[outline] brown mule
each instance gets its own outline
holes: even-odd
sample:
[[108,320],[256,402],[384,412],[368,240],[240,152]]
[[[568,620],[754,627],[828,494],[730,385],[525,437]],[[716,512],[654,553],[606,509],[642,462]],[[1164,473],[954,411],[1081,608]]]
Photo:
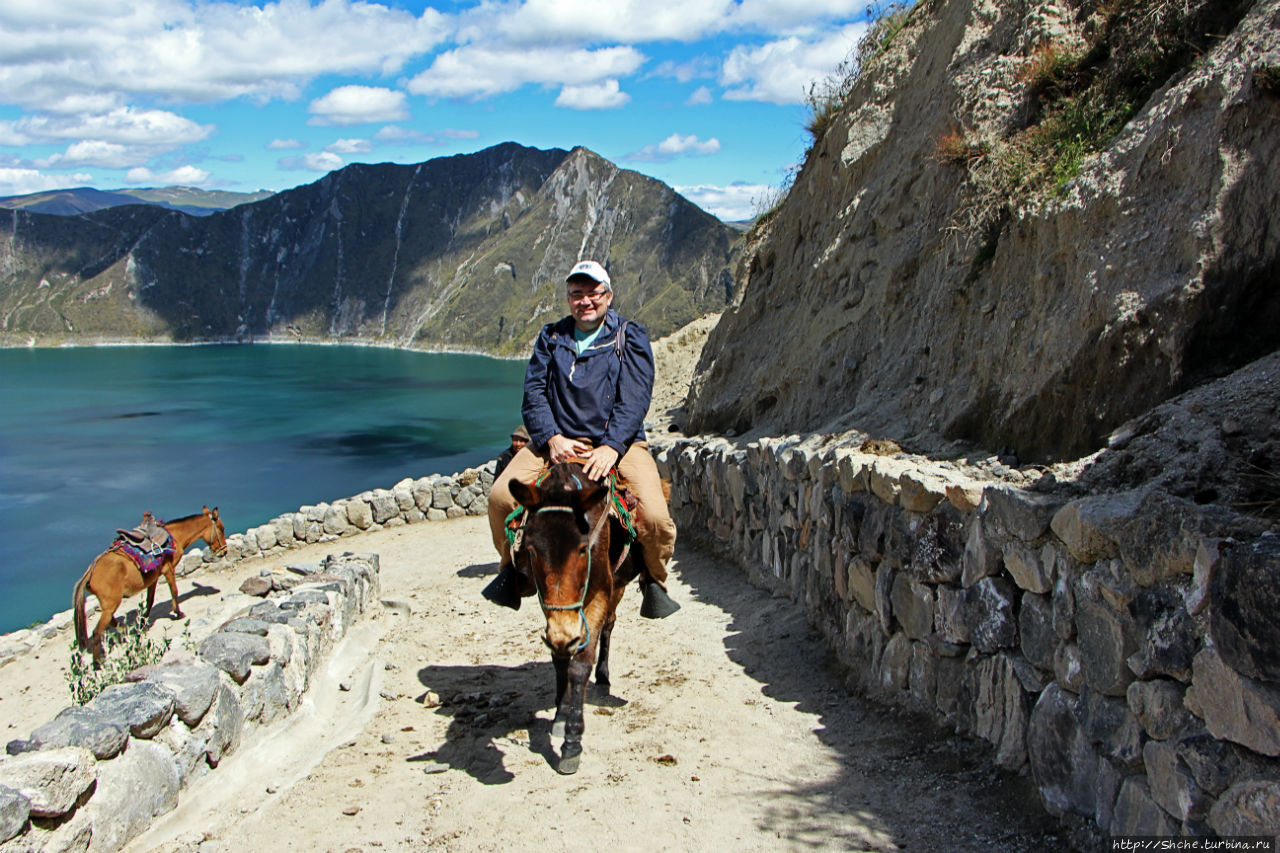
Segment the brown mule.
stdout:
[[643,563],[639,542],[626,549],[622,525],[609,514],[609,486],[589,480],[577,462],[556,463],[541,484],[510,483],[512,494],[528,511],[521,546],[516,557],[535,586],[546,620],[545,642],[551,650],[556,676],[556,713],[552,735],[564,737],[557,769],[562,774],[576,773],[579,765],[587,683],[594,663],[597,688],[608,693],[610,640],[625,585],[637,576]]
[[[206,505],[200,513],[168,522],[163,525],[174,539],[174,551],[159,568],[144,574],[132,560],[114,546],[96,557],[73,589],[73,615],[77,641],[81,648],[88,648],[92,653],[95,667],[100,666],[103,658],[103,634],[112,623],[116,611],[125,597],[147,590],[145,615],[149,616],[154,603],[157,584],[162,573],[168,584],[172,598],[173,618],[183,618],[176,586],[175,568],[185,551],[198,539],[203,539],[218,556],[225,555],[227,549],[225,530],[216,507],[211,511]],[[101,609],[101,616],[92,636],[88,636],[85,612],[86,590],[97,596]]]

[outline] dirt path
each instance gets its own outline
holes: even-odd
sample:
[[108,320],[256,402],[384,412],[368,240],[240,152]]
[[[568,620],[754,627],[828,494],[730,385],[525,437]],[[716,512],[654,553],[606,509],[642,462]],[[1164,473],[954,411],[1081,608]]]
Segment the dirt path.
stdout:
[[[1062,849],[1050,818],[1028,804],[1026,783],[991,771],[974,744],[939,737],[927,725],[847,695],[825,647],[794,604],[747,585],[740,571],[694,549],[680,549],[672,591],[684,608],[666,621],[642,620],[636,594],[624,601],[615,637],[613,694],[589,706],[581,771],[570,778],[555,773],[550,728],[553,673],[539,635],[542,617],[528,600],[518,613],[490,606],[477,593],[495,569],[482,518],[402,527],[289,553],[287,562],[307,562],[339,550],[379,553],[385,609],[353,630],[318,679],[303,710],[266,731],[183,794],[179,808],[128,847],[131,851],[173,851],[529,850],[735,850],[821,849],[949,851]],[[43,670],[19,663],[0,670],[0,681],[8,713],[48,692],[56,697],[44,720],[65,703],[65,687],[47,666],[65,642],[47,645]],[[247,561],[222,574],[207,573],[183,607],[198,619],[247,576],[287,560]],[[176,634],[179,624],[160,618],[157,629]]]

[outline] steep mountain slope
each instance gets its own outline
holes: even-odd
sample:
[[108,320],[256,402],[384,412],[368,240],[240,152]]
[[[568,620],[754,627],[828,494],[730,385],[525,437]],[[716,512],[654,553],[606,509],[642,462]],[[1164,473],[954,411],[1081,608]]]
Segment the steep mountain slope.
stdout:
[[1273,352],[1280,342],[1280,148],[1280,3],[1230,0],[996,3],[983,0],[923,0],[864,55],[868,60],[805,162],[786,201],[744,257],[740,303],[727,313],[709,340],[687,410],[692,430],[810,431],[855,427],[924,448],[959,438],[993,449],[1009,446],[1025,459],[1069,459],[1097,449],[1115,427],[1167,399]]
[[352,165],[312,184],[201,219],[147,207],[118,208],[69,219],[0,210],[0,331],[14,338],[80,336],[198,340],[244,340],[273,335],[471,349],[506,354],[524,351],[540,325],[563,314],[562,275],[581,255],[605,261],[617,283],[617,307],[662,334],[726,303],[732,292],[728,269],[737,233],[656,181],[616,167],[585,149],[540,151],[508,143],[482,151],[413,165]]

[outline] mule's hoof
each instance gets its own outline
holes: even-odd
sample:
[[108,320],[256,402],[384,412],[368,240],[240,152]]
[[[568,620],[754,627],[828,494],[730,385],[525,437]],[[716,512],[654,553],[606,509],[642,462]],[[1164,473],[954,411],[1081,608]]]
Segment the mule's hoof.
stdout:
[[561,757],[557,765],[557,771],[563,775],[570,775],[574,774],[578,771],[580,762],[580,754],[576,754],[571,756],[565,756]]
[[564,720],[555,720],[552,725],[551,732],[551,737],[562,739],[565,737],[566,729],[566,725]]
[[519,580],[514,570],[509,566],[504,565],[497,576],[482,590],[482,597],[496,604],[518,610],[521,605],[521,599],[519,591]]
[[670,598],[666,590],[656,583],[650,583],[645,586],[640,614],[643,618],[658,619],[665,618],[680,609],[680,605]]

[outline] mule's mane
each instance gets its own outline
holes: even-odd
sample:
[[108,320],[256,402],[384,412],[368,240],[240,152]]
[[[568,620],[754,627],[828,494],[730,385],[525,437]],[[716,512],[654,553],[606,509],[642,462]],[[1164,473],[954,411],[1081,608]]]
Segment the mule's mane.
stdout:
[[165,524],[180,523],[187,522],[201,517],[205,514],[201,513],[196,513],[186,516],[166,521]]

